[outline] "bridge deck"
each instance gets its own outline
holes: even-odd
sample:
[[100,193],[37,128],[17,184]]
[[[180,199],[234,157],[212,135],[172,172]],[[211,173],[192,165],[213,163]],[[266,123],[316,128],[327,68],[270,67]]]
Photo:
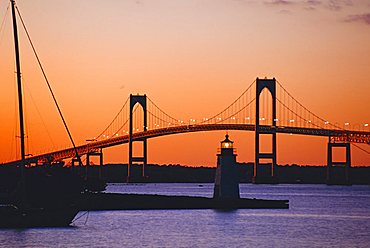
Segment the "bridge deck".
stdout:
[[[342,130],[320,129],[313,128],[289,127],[279,126],[275,127],[271,126],[260,126],[260,132],[265,133],[283,133],[303,135],[332,137],[334,141],[339,142],[361,143],[370,144],[370,132]],[[145,132],[138,132],[133,134],[133,141],[141,140],[163,136],[177,134],[193,132],[213,131],[218,130],[232,130],[255,131],[255,124],[197,124],[195,125],[185,125],[149,130]],[[77,148],[79,155],[83,155],[93,150],[115,146],[129,142],[129,135],[125,135],[94,142],[79,146]],[[26,164],[47,162],[50,163],[73,157],[75,156],[75,152],[73,148],[69,148],[67,149],[61,150],[29,157],[26,160]],[[21,161],[17,160],[5,164],[3,165],[17,164]]]

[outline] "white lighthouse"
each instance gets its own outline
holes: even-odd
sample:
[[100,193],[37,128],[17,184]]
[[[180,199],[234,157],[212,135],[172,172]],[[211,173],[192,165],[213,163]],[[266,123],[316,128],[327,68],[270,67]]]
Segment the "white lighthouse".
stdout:
[[221,143],[221,149],[219,154],[217,154],[217,166],[215,178],[214,194],[214,198],[221,199],[236,199],[240,198],[239,187],[239,181],[237,172],[236,155],[234,151],[233,145],[233,141],[229,140],[229,136],[230,135],[226,134],[225,139]]

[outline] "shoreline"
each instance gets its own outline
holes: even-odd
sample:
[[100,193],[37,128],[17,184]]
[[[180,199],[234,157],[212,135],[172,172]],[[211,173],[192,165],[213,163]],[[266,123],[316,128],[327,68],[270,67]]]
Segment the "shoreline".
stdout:
[[87,193],[79,203],[77,206],[82,211],[92,211],[115,210],[142,210],[191,209],[261,209],[289,209],[289,200],[269,200],[250,198],[229,199],[225,200],[215,199],[206,197],[190,196],[174,196],[151,194],[133,194],[111,193]]

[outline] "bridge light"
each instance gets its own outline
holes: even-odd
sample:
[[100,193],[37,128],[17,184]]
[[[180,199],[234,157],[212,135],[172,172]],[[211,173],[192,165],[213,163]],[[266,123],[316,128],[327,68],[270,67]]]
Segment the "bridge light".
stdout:
[[308,123],[311,123],[313,121],[309,120]]
[[290,122],[291,123],[295,122],[295,120],[293,119],[291,119]]
[[118,136],[118,133],[115,135]]
[[274,121],[277,122],[278,120],[278,118],[275,118]]
[[343,124],[345,125],[346,126],[347,126],[351,123],[347,122]]
[[363,125],[366,127],[368,127],[370,125],[367,123]]
[[329,124],[329,121],[325,121],[324,123],[325,125]]
[[250,117],[247,117],[244,119],[249,120],[250,120]]

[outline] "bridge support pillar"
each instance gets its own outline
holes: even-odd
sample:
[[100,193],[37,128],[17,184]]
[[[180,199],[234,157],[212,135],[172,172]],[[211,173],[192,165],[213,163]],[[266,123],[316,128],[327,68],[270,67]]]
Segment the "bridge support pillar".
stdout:
[[[326,183],[329,185],[338,184],[343,185],[350,185],[350,178],[351,158],[350,142],[344,143],[338,143],[332,142],[332,138],[330,136],[329,139],[327,155],[327,168]],[[346,157],[345,161],[335,162],[333,160],[333,148],[345,148]],[[342,173],[339,172],[342,171]]]
[[98,150],[93,150],[89,151],[86,155],[86,159],[85,174],[85,179],[88,179],[88,169],[90,165],[90,158],[93,157],[99,157],[99,163],[98,174],[98,178],[100,179],[102,178],[102,174],[101,170],[103,165],[103,149],[101,148]]
[[74,157],[73,157],[71,161],[72,172],[78,174],[76,175],[81,175],[81,162],[80,158]]
[[[276,130],[273,128],[276,127],[276,82],[275,78],[271,79],[262,79],[256,78],[256,108],[255,141],[255,159],[252,183],[277,183],[277,179],[275,171],[276,163],[277,162],[276,155]],[[268,131],[260,126],[260,96],[262,92],[265,88],[271,93],[272,99],[272,131]],[[260,135],[270,135],[272,139],[272,151],[269,153],[260,153]],[[264,175],[262,174],[260,162],[261,159],[267,159],[271,160],[271,171]]]
[[134,144],[133,137],[133,110],[135,105],[138,104],[142,107],[143,111],[143,122],[144,129],[143,127],[144,132],[146,132],[148,127],[147,124],[147,98],[145,94],[143,95],[134,95],[130,94],[130,107],[129,130],[129,156],[127,176],[127,182],[131,182],[129,181],[132,180],[133,175],[132,174],[132,166],[134,163],[138,164],[142,164],[142,172],[141,176],[145,179],[145,168],[147,165],[147,139],[143,139],[139,141],[134,141],[137,142],[141,142],[142,144],[142,150],[143,148],[142,156],[133,156],[133,142]]

